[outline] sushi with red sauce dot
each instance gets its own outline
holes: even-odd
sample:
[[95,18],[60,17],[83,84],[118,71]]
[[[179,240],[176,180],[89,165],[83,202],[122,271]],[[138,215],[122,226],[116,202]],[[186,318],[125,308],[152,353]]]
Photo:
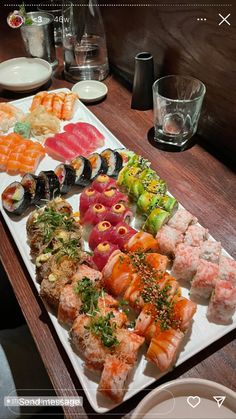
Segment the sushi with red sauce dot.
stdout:
[[114,244],[107,241],[105,241],[97,245],[94,251],[94,255],[93,255],[92,259],[95,264],[100,271],[103,269],[107,262],[111,254],[116,250],[118,250],[118,246]]
[[112,238],[112,243],[117,244],[120,250],[124,250],[125,245],[133,235],[137,233],[137,231],[130,226],[124,222],[120,222],[115,226],[113,227]]
[[79,209],[81,217],[82,217],[91,206],[99,201],[100,193],[95,190],[94,188],[90,187],[88,188],[87,188],[81,193],[80,198],[80,202]]
[[119,223],[123,221],[123,222],[130,223],[133,217],[133,214],[129,207],[128,209],[123,203],[118,203],[109,208],[109,211],[107,212],[106,219],[108,221],[113,225],[117,225]]
[[100,222],[92,229],[88,242],[91,249],[94,250],[97,245],[102,242],[105,241],[110,241],[113,232],[113,228],[110,222],[109,222],[105,220]]
[[106,206],[111,207],[116,204],[120,202],[128,203],[128,197],[121,192],[117,189],[111,186],[106,189],[101,193],[100,202],[101,203]]
[[97,203],[89,207],[82,219],[81,222],[84,226],[94,226],[100,222],[106,219],[107,209],[108,208],[99,203]]
[[105,174],[99,174],[93,182],[92,181],[91,187],[99,192],[101,192],[108,188],[109,187],[114,186],[112,187],[116,187],[116,181]]

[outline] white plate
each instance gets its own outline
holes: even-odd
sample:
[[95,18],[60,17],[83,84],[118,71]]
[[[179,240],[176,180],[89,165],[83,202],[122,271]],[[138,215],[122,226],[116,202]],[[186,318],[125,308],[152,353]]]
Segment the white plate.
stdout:
[[16,58],[5,61],[0,64],[0,87],[13,91],[17,91],[22,92],[31,91],[41,86],[47,82],[50,78],[52,73],[52,69],[49,63],[43,59],[37,58],[33,58],[19,57],[21,58]]
[[[133,413],[131,419],[153,419],[164,418],[168,419],[183,418],[181,419],[190,418],[205,418],[222,418],[235,418],[236,410],[236,393],[224,386],[215,382],[207,380],[191,378],[179,379],[167,383],[155,389],[145,397],[137,407]],[[214,396],[223,397],[221,406],[219,406]]]
[[82,101],[87,103],[92,102],[98,101],[104,98],[107,94],[108,90],[107,86],[103,83],[98,81],[92,80],[85,80],[77,83],[73,86],[71,90],[78,95],[78,98]]
[[[232,330],[236,327],[236,313],[234,316],[232,324],[226,325],[219,325],[209,322],[206,317],[207,306],[199,305],[196,313],[194,319],[191,332],[186,335],[184,345],[176,363],[177,366],[193,356],[200,351]],[[74,353],[70,344],[68,333],[57,321],[56,317],[49,313],[51,320],[58,335],[79,378],[81,384],[91,405],[96,412],[103,413],[115,407],[115,404],[101,396],[97,392],[99,377],[97,374],[88,373],[84,369],[82,359]],[[124,400],[127,400],[160,378],[163,374],[159,373],[155,367],[145,359],[145,347],[143,347],[133,374],[130,378]],[[4,218],[15,241],[36,288],[39,292],[40,286],[36,281],[34,264],[30,260],[30,250],[27,243],[26,230],[26,223],[27,217],[23,217],[19,219],[10,218],[2,208],[2,204],[0,199],[0,208]],[[105,136],[105,144],[103,148],[97,150],[99,153],[102,149],[109,148],[119,148],[123,146],[117,139],[96,117],[83,103],[78,100],[73,118],[70,122],[84,121],[92,124]],[[53,170],[60,162],[54,160],[47,155],[40,163],[36,173],[38,173],[42,170]],[[20,176],[11,176],[4,173],[0,173],[0,194],[8,184],[21,178]],[[34,96],[12,102],[16,106],[27,112]],[[68,200],[73,207],[74,211],[78,211],[79,201],[79,194],[71,196]],[[189,289],[182,287],[183,296],[188,297]],[[63,91],[68,92],[68,89],[60,89],[56,91]],[[224,254],[229,256],[224,250]]]

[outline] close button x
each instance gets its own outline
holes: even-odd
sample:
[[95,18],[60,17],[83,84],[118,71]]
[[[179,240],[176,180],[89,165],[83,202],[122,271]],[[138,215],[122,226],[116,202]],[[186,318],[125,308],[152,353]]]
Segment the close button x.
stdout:
[[219,15],[222,20],[221,21],[219,24],[219,26],[225,22],[226,23],[230,26],[230,21],[229,23],[227,19],[230,17],[231,14],[230,13],[225,17],[223,17],[220,13]]

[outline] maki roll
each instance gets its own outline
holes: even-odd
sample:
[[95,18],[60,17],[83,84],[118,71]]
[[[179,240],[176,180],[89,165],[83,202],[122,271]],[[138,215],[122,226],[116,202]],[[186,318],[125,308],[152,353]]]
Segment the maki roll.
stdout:
[[56,175],[53,171],[49,170],[51,171],[41,171],[39,174],[38,178],[43,181],[44,181],[45,186],[44,195],[43,199],[49,200],[53,199],[59,195],[60,195],[60,184],[58,179]]
[[110,222],[106,221],[100,221],[93,229],[89,237],[88,242],[91,249],[94,250],[97,245],[101,242],[110,240],[113,232],[113,228]]
[[161,196],[158,202],[158,205],[166,211],[167,211],[172,214],[178,209],[178,201],[174,198],[170,196],[166,195],[162,196]]
[[145,190],[143,184],[140,179],[135,179],[130,185],[128,193],[129,193],[130,197],[137,201],[140,196],[141,195],[143,194]]
[[132,220],[133,216],[133,214],[129,207],[128,209],[123,203],[119,203],[114,205],[108,210],[106,216],[106,220],[110,222],[112,225],[116,225],[121,222],[123,222],[123,221],[128,223]]
[[134,152],[124,148],[120,148],[115,150],[121,157],[122,161],[122,167],[126,166],[129,161],[134,154]]
[[92,205],[98,202],[99,202],[100,195],[101,194],[94,189],[95,188],[90,187],[86,189],[81,193],[80,198],[79,210],[82,218],[83,216],[89,208]]
[[110,178],[108,175],[104,174],[101,174],[96,177],[96,179],[92,182],[91,186],[92,188],[99,192],[103,192],[106,189],[110,187],[116,187],[116,182],[115,180]]
[[107,209],[105,206],[99,203],[97,203],[89,207],[81,221],[82,224],[86,226],[94,226],[100,222],[106,219]]
[[71,165],[75,170],[76,177],[75,178],[75,184],[79,186],[86,186],[90,183],[92,175],[92,168],[91,164],[89,160],[82,156],[77,157],[71,161]]
[[132,236],[138,232],[130,226],[124,222],[121,222],[114,226],[112,234],[112,243],[118,245],[119,249],[123,251],[125,249],[125,245],[129,240]]
[[107,175],[110,176],[116,177],[122,168],[123,164],[123,161],[121,156],[117,151],[109,149],[105,149],[101,154],[101,155],[105,160],[108,166]]
[[163,195],[165,194],[167,190],[167,186],[165,181],[161,179],[154,179],[149,182],[145,182],[145,189],[149,192],[156,194],[160,194]]
[[120,202],[128,203],[128,197],[115,188],[113,187],[108,187],[110,188],[106,189],[101,193],[100,202],[101,203],[106,206],[111,207],[116,204]]
[[141,180],[145,182],[149,182],[154,179],[159,179],[159,177],[156,172],[153,169],[147,168],[145,169],[140,173],[139,178]]
[[100,271],[103,269],[107,262],[111,254],[116,250],[118,250],[118,246],[112,243],[109,243],[108,241],[104,241],[106,242],[99,243],[97,247],[95,248],[93,257],[92,258],[93,261],[97,267]]
[[166,211],[163,210],[159,208],[155,208],[157,209],[152,210],[143,226],[143,229],[148,232],[156,236],[157,233],[165,223],[169,220],[170,216],[170,214]]
[[158,252],[159,250],[159,246],[157,241],[152,235],[148,233],[143,231],[139,231],[134,234],[128,241],[125,246],[125,250],[129,252],[143,253],[146,252]]
[[58,179],[60,186],[60,192],[63,194],[69,192],[72,187],[75,183],[76,175],[75,170],[72,166],[65,164],[61,164],[56,167],[55,171],[54,171]]
[[29,192],[21,183],[17,182],[13,182],[5,188],[5,189],[2,193],[2,203],[4,208],[7,212],[12,214],[21,215],[27,208],[30,205],[31,201],[31,196]]
[[29,173],[26,173],[22,178],[21,183],[24,187],[29,193],[31,198],[31,204],[38,205],[40,204],[41,199],[43,199],[45,195],[45,183],[43,179],[38,177],[33,174]]
[[156,205],[158,202],[160,198],[160,195],[145,191],[140,196],[137,202],[137,206],[139,210],[141,213],[146,215],[149,214]]
[[118,185],[128,189],[132,181],[132,180],[136,180],[136,175],[141,172],[141,169],[138,167],[131,167],[125,166],[120,172],[117,181]]
[[101,155],[97,153],[92,153],[88,158],[89,161],[91,165],[92,170],[91,179],[92,180],[97,176],[100,174],[106,174],[108,169],[108,166],[106,161]]

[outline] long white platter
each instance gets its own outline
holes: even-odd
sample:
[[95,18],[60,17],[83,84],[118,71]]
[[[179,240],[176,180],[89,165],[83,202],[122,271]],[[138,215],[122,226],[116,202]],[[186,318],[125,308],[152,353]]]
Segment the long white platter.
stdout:
[[[236,314],[234,315],[233,322],[228,325],[219,325],[209,322],[206,317],[207,305],[198,305],[197,313],[195,314],[193,323],[192,330],[188,332],[185,338],[185,343],[176,363],[176,367],[190,358],[203,349],[229,332],[236,327]],[[97,391],[99,380],[99,375],[91,373],[84,368],[82,359],[74,353],[70,344],[68,331],[63,328],[57,321],[55,316],[49,313],[50,318],[71,362],[89,401],[94,410],[99,413],[104,413],[115,407],[115,404],[100,395]],[[124,401],[129,399],[144,388],[149,386],[163,375],[158,372],[156,367],[145,359],[145,347],[139,358],[135,369],[128,383]],[[2,204],[0,199],[0,205],[1,211],[11,233],[17,245],[26,266],[37,290],[39,291],[40,287],[36,281],[35,272],[35,267],[31,260],[29,255],[30,251],[27,241],[26,232],[26,223],[27,217],[23,217],[19,219],[10,218],[2,208]],[[123,146],[118,140],[95,116],[87,107],[78,100],[76,106],[76,110],[73,118],[70,122],[84,121],[93,124],[105,137],[105,144],[103,148],[109,147],[113,149],[122,147]],[[41,162],[37,170],[38,174],[41,170],[54,170],[58,163],[47,155]],[[0,173],[0,194],[7,185],[13,181],[21,179],[21,176],[11,176],[5,173]],[[14,101],[12,104],[27,112],[32,101],[32,96],[27,98]],[[74,211],[78,211],[79,199],[79,194],[71,197],[68,200],[73,207]],[[183,295],[188,298],[188,289],[183,287],[182,290]],[[56,91],[68,91],[68,89],[59,89]],[[226,251],[223,250],[223,254],[228,255]],[[98,153],[102,150],[98,148]]]

